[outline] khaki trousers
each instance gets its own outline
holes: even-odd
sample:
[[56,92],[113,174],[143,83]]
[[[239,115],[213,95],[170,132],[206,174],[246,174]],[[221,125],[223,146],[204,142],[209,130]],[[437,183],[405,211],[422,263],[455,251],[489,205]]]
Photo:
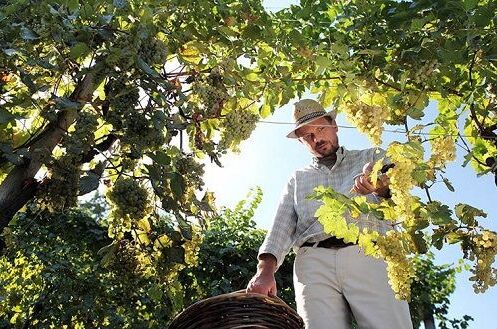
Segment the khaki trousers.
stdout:
[[388,282],[386,270],[386,264],[383,260],[364,255],[358,246],[350,246],[345,248],[335,249],[312,247],[303,247],[298,250],[294,265],[294,282],[297,307],[297,311],[303,319],[307,329],[345,329],[351,328],[351,313],[355,318],[360,329],[413,329],[407,302],[397,300]]

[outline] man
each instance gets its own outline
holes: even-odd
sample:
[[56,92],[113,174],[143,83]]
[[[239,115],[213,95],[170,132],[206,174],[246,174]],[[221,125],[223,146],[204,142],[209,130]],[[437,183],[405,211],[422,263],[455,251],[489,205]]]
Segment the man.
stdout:
[[[355,318],[360,328],[385,329],[411,329],[412,325],[407,302],[396,300],[387,278],[386,265],[383,260],[364,255],[358,246],[325,234],[322,226],[314,215],[321,202],[305,198],[319,185],[330,186],[337,191],[344,194],[358,193],[365,196],[370,201],[377,201],[389,195],[388,180],[379,180],[375,188],[368,177],[372,164],[384,156],[384,151],[372,149],[356,151],[349,151],[339,145],[337,133],[338,129],[335,121],[336,111],[326,112],[318,102],[308,99],[303,99],[295,104],[294,115],[296,126],[286,137],[296,138],[307,147],[314,157],[311,165],[301,170],[297,170],[289,181],[283,194],[272,226],[259,250],[257,272],[247,286],[247,292],[255,292],[276,296],[277,290],[274,275],[291,246],[296,252],[294,267],[294,282],[297,306],[297,311],[303,319],[307,329],[343,329],[351,327],[351,315]],[[354,221],[361,230],[366,227],[384,233],[392,227],[386,222],[370,218],[361,217]],[[348,222],[353,220],[347,215]]]

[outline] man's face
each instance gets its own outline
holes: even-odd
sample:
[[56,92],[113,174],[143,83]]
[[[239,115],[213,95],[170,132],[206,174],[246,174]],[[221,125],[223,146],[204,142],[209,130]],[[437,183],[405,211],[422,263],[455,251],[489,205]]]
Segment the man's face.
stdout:
[[336,152],[339,146],[337,133],[338,129],[334,120],[332,124],[330,119],[323,117],[321,117],[297,129],[296,134],[299,138],[299,141],[305,145],[313,155],[319,158],[324,157]]

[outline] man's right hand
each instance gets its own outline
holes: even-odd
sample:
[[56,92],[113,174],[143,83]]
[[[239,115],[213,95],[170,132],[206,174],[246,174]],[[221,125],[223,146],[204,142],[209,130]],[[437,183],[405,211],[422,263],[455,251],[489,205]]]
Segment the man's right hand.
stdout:
[[271,296],[277,296],[277,288],[274,274],[276,270],[276,259],[273,255],[269,254],[261,254],[260,257],[257,272],[249,282],[246,289],[246,293],[259,293]]

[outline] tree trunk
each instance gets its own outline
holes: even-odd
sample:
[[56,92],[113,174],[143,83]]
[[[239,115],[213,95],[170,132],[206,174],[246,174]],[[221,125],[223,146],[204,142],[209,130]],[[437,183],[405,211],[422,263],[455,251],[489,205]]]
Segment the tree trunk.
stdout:
[[436,329],[435,324],[434,317],[432,312],[429,313],[423,320],[425,329]]
[[[42,159],[48,155],[52,154],[53,149],[58,145],[69,127],[76,119],[78,115],[76,110],[72,109],[61,112],[56,122],[50,125],[41,133],[40,137],[29,148],[30,159],[21,165],[16,165],[9,173],[0,186],[0,232],[10,221],[17,211],[23,207],[35,194],[38,183],[33,179],[43,164]],[[71,100],[77,102],[84,102],[91,101],[94,90],[98,84],[93,81],[94,73],[88,73],[76,87],[70,97]]]

